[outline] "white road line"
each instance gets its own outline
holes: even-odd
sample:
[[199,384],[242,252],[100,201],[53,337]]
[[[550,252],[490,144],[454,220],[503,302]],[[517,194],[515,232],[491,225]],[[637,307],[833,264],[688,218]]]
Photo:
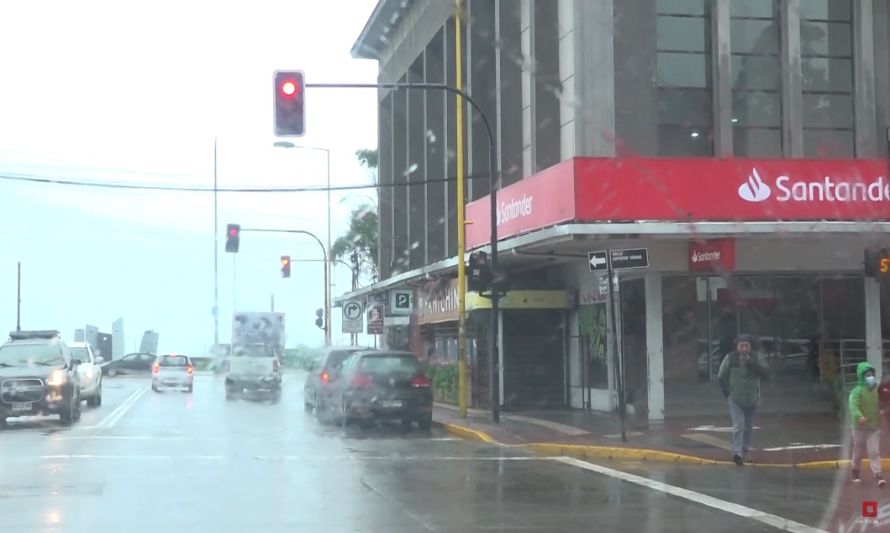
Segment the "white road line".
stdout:
[[102,455],[80,454],[59,454],[57,455],[48,455],[32,457],[29,459],[40,460],[56,460],[79,459],[92,459],[135,460],[145,459],[154,460],[170,460],[174,459],[181,460],[223,460],[225,456],[219,455],[194,455],[184,456],[162,455],[149,455],[145,454],[137,455]]
[[106,417],[95,426],[96,428],[105,429],[113,427],[140,397],[147,392],[148,388],[142,388],[136,391]]
[[569,457],[550,457],[549,460],[584,469],[615,478],[674,496],[758,522],[789,532],[818,532],[829,533],[823,530],[775,515],[713,497],[687,489],[678,487],[654,480]]
[[[438,460],[443,461],[490,462],[513,461],[546,461],[545,457],[475,457],[441,456],[344,456],[339,455],[319,456],[254,456],[249,459],[278,462],[285,461],[334,461],[338,462],[347,461],[403,461],[407,460],[424,461],[431,461]],[[219,455],[190,455],[122,454],[107,455],[101,454],[55,454],[48,455],[21,457],[0,457],[0,462],[13,462],[59,460],[126,460],[130,461],[139,460],[198,460],[215,461],[236,458],[231,456]]]

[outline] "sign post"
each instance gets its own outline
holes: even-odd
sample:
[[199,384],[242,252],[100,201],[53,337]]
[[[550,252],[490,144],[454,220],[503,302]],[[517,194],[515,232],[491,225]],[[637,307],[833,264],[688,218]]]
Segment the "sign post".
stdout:
[[[618,270],[649,268],[648,251],[645,247],[637,249],[611,250],[588,252],[588,258],[589,268],[591,272],[605,271],[608,279],[608,290],[610,322],[612,333],[612,344],[616,374],[616,386],[618,395],[622,442],[626,442],[626,415],[625,376],[624,359],[619,338],[617,315],[617,309],[620,305],[620,292]],[[615,297],[615,291],[619,292],[617,303]]]
[[351,300],[344,303],[342,307],[342,332],[353,334],[361,333],[363,324],[362,317],[364,309],[361,301]]

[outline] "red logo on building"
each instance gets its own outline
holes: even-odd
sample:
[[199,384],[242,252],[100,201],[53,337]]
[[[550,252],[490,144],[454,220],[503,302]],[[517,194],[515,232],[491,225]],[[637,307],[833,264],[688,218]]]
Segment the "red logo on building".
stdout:
[[735,267],[735,239],[716,239],[705,241],[691,241],[689,244],[689,251],[688,264],[690,272],[723,272],[732,271]]
[[878,506],[877,501],[862,501],[862,517],[867,518],[876,518],[878,514]]

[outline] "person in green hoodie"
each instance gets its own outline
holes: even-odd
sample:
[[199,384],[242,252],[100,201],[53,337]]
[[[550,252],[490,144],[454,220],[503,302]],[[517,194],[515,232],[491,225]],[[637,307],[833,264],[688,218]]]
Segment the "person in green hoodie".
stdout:
[[738,466],[742,466],[748,453],[753,429],[753,418],[760,401],[760,380],[768,378],[769,372],[761,357],[752,351],[752,338],[747,335],[739,335],[736,340],[736,349],[725,356],[718,370],[718,378],[725,397],[728,399],[730,414],[732,421],[732,459]]
[[861,362],[856,368],[858,383],[850,392],[848,401],[850,418],[852,423],[852,467],[851,478],[854,483],[861,482],[860,474],[863,452],[867,451],[872,472],[879,487],[884,487],[886,483],[881,473],[880,436],[881,417],[875,368],[866,362]]

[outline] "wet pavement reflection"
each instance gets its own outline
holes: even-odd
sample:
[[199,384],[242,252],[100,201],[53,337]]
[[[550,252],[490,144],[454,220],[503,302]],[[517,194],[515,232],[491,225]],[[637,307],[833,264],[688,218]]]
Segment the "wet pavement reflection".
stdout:
[[[147,391],[148,383],[137,379],[109,380],[104,407],[84,410],[84,420],[71,428],[61,428],[54,419],[14,424],[0,432],[0,511],[4,531],[249,531],[371,531],[376,532],[455,531],[774,531],[775,526],[604,473],[515,450],[460,440],[434,428],[431,432],[385,424],[366,430],[321,425],[303,409],[301,376],[288,375],[281,403],[226,401],[222,382],[214,376],[196,376],[194,393]],[[690,467],[608,462],[607,469],[632,474],[810,525],[818,525],[827,508],[834,480],[834,472]]]

